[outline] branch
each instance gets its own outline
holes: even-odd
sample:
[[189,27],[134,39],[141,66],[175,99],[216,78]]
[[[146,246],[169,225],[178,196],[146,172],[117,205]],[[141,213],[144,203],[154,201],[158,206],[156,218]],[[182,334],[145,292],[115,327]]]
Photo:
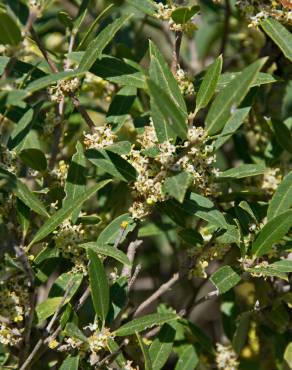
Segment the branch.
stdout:
[[222,55],[225,53],[225,49],[228,41],[229,32],[230,24],[231,9],[230,4],[230,0],[225,0],[225,10],[224,27],[222,41],[221,45],[220,52]]
[[[127,256],[132,266],[132,262],[133,263],[137,248],[141,245],[143,241],[141,240],[135,240],[130,243],[128,247]],[[131,272],[132,268],[131,266],[124,266],[122,272],[121,276],[130,278],[129,277],[131,276]]]
[[101,366],[107,365],[108,366],[117,356],[121,351],[123,347],[125,347],[129,342],[128,338],[127,340],[126,338],[119,347],[115,351],[111,353],[103,359],[96,364],[96,369],[98,370],[102,367]]
[[175,40],[173,50],[173,59],[171,68],[174,74],[175,74],[177,70],[177,66],[179,65],[180,51],[181,44],[182,38],[182,32],[178,31],[175,34]]
[[134,318],[136,317],[150,305],[155,301],[162,295],[166,292],[177,282],[179,278],[179,274],[177,273],[175,273],[171,279],[159,287],[159,289],[155,292],[152,295],[139,305],[135,312],[133,316]]

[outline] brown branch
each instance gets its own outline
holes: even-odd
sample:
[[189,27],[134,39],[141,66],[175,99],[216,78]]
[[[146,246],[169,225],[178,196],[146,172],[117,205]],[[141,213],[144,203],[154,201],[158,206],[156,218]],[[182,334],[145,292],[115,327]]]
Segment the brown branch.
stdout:
[[179,278],[179,274],[177,273],[175,273],[171,279],[165,283],[160,286],[152,295],[139,305],[135,312],[133,316],[134,318],[136,317],[142,312],[150,305],[154,302],[162,295],[166,292],[177,282]]
[[[141,245],[143,241],[141,240],[135,240],[130,243],[128,247],[127,256],[129,260],[131,265],[133,263],[137,248]],[[131,276],[132,266],[124,266],[122,272],[121,276],[130,278],[129,277]]]
[[92,120],[85,109],[81,104],[78,98],[73,94],[70,95],[70,96],[73,103],[75,107],[81,115],[87,124],[92,130],[95,126],[94,122]]
[[228,40],[230,25],[231,8],[230,4],[230,0],[225,0],[225,11],[224,26],[223,35],[221,44],[220,53],[223,55],[225,52],[226,47]]
[[123,347],[125,347],[129,342],[128,338],[127,340],[126,338],[119,347],[113,352],[108,355],[103,359],[97,363],[95,368],[98,370],[102,367],[100,366],[108,365],[106,366],[110,365],[111,362],[114,361],[114,360],[121,351]]
[[177,72],[177,68],[179,64],[180,54],[180,50],[182,38],[182,32],[178,31],[175,34],[175,40],[173,48],[173,57],[171,69],[174,74]]

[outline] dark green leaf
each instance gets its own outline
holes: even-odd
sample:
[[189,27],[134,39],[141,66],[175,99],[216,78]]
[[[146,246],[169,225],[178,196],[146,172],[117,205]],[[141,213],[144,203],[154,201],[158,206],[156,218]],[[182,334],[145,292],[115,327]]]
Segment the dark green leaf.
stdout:
[[1,9],[0,10],[0,44],[9,45],[18,45],[21,40],[21,32],[18,26],[15,21],[11,18],[11,16],[6,13]]
[[130,265],[130,262],[126,254],[116,248],[109,245],[101,245],[96,242],[90,242],[82,244],[78,246],[86,249],[90,249],[94,251],[98,254],[100,254],[111,257],[120,262],[126,265]]
[[219,294],[222,294],[226,292],[238,284],[241,279],[239,275],[229,266],[224,266],[211,275],[210,280],[218,290]]
[[185,197],[186,191],[187,191],[190,184],[191,184],[192,178],[190,174],[186,172],[182,172],[178,174],[170,177],[167,177],[163,185],[163,191],[167,194],[179,201],[181,203],[182,203]]
[[193,345],[191,344],[186,344],[188,345],[184,345],[182,349],[177,363],[175,367],[175,370],[193,370],[197,367],[199,360],[195,349]]
[[171,16],[172,19],[175,23],[180,24],[184,24],[186,23],[199,11],[200,7],[198,6],[194,6],[190,7],[179,7],[172,11]]
[[172,351],[174,338],[175,338],[175,329],[171,326],[167,324],[164,324],[161,329],[158,335],[152,343],[149,349],[149,353],[152,364],[153,370],[160,370],[165,364]]
[[279,185],[270,202],[268,207],[267,216],[268,220],[270,220],[274,217],[278,216],[279,215],[288,209],[292,206],[292,171],[287,175],[285,177]]
[[149,352],[148,348],[141,337],[137,331],[136,334],[138,341],[140,347],[142,351],[144,360],[144,364],[145,370],[153,370],[152,364],[151,361],[149,354]]
[[68,355],[64,361],[63,362],[59,369],[60,370],[78,370],[79,368],[79,355],[74,356]]
[[39,171],[45,171],[47,167],[47,161],[45,156],[43,152],[37,149],[32,148],[30,149],[26,149],[22,150],[19,154],[19,158],[28,166],[33,169]]

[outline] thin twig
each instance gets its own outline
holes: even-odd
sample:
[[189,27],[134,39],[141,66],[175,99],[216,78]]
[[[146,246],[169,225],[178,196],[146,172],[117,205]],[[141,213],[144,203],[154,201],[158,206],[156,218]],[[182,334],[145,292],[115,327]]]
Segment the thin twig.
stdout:
[[175,40],[173,50],[173,57],[171,69],[172,69],[173,73],[176,73],[178,65],[179,65],[180,54],[180,50],[182,38],[182,32],[178,31],[175,34]]
[[85,109],[81,104],[79,100],[74,94],[70,94],[70,97],[75,107],[82,116],[85,121],[90,128],[93,129],[95,126],[94,122],[92,120]]
[[136,317],[142,312],[150,305],[154,302],[162,295],[166,292],[177,282],[179,278],[179,274],[177,273],[175,273],[171,279],[165,283],[160,286],[152,295],[139,305],[135,312],[133,316],[134,318]]
[[[141,245],[143,241],[141,240],[135,240],[130,243],[128,247],[127,256],[129,260],[131,265],[133,263],[137,248]],[[126,266],[126,264],[123,268],[121,276],[130,278],[129,277],[131,276],[131,272],[132,268],[131,266]]]
[[212,291],[202,297],[195,302],[194,303],[193,307],[194,307],[211,299],[215,298],[219,296],[219,291],[217,290],[213,290],[215,291]]
[[139,273],[140,273],[142,267],[141,264],[138,264],[136,267],[134,272],[129,282],[128,286],[128,290],[129,292],[132,288],[137,278]]
[[100,369],[102,367],[100,366],[108,365],[114,360],[121,351],[123,347],[124,347],[129,343],[128,339],[125,339],[119,347],[113,352],[108,355],[103,359],[96,364],[96,369]]

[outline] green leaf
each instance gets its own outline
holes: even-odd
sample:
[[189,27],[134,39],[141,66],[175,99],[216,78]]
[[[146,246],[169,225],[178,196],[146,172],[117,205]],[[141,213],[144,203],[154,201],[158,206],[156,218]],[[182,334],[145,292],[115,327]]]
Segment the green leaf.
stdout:
[[[67,207],[79,196],[86,190],[86,159],[84,155],[83,148],[80,142],[77,142],[76,147],[76,152],[73,156],[69,168],[66,180],[65,187],[65,191],[66,195],[63,201],[63,207]],[[81,210],[81,205],[76,209],[75,209],[72,215],[72,222],[75,223]]]
[[87,242],[89,243],[79,244],[79,248],[80,247],[87,249],[90,249],[94,251],[98,254],[100,254],[111,257],[125,265],[131,265],[129,260],[126,254],[116,248],[109,245],[101,245],[96,242]]
[[214,146],[216,151],[217,150],[225,143],[225,142],[231,138],[231,137],[237,130],[242,124],[247,116],[251,108],[252,107],[244,107],[246,108],[241,108],[237,109],[233,115],[229,118],[221,133],[221,134],[216,140]]
[[[149,78],[148,82],[148,86],[151,96],[166,122],[167,122],[167,127],[165,128],[166,134],[166,139],[175,139],[178,135],[181,139],[185,139],[187,135],[187,115],[184,115],[180,109],[174,103],[172,99],[164,90],[151,80]],[[160,129],[156,130],[157,122],[154,122],[154,126],[157,133],[161,139]],[[168,129],[170,127],[171,131]]]
[[196,97],[196,106],[195,113],[197,112],[201,109],[206,107],[214,94],[219,78],[222,68],[222,62],[223,60],[221,54],[207,69],[207,70]]
[[247,268],[246,271],[252,274],[254,274],[254,276],[267,277],[277,277],[284,280],[288,281],[288,278],[286,273],[281,271],[276,268],[271,267],[271,265],[266,265],[268,266],[260,267],[262,266]]
[[198,244],[203,244],[204,241],[201,235],[196,231],[192,229],[184,229],[180,231],[179,230],[178,234],[185,242],[193,246],[197,245]]
[[130,153],[131,149],[131,143],[128,141],[120,141],[105,147],[105,150],[113,152],[120,155],[127,155]]
[[232,178],[239,179],[247,177],[256,176],[262,174],[266,171],[266,169],[265,165],[261,164],[243,164],[233,168],[232,168],[223,172],[219,173],[219,178]]
[[252,252],[255,256],[259,257],[267,253],[271,249],[273,245],[281,240],[288,232],[292,225],[292,210],[288,210],[274,217],[261,229],[252,245]]
[[226,292],[238,284],[241,279],[239,275],[229,266],[224,266],[211,275],[210,280],[214,285],[217,289],[220,294],[222,294]]
[[38,149],[32,148],[28,149],[26,149],[22,150],[19,154],[19,158],[29,167],[35,170],[40,171],[45,171],[47,167],[47,161],[45,156],[43,152]]
[[237,354],[240,354],[242,350],[246,343],[248,335],[250,320],[251,313],[249,312],[245,312],[240,315],[239,316],[237,320],[237,324],[235,332],[232,341],[232,346],[234,350]]
[[21,32],[18,26],[14,20],[6,13],[1,9],[0,10],[0,44],[9,45],[18,45],[21,40]]
[[274,120],[274,118],[271,122],[275,135],[276,139],[281,147],[291,153],[292,153],[292,138],[291,131],[286,125],[286,124],[279,120]]
[[114,126],[114,131],[118,131],[122,126],[128,118],[129,112],[136,98],[137,90],[136,88],[127,86],[129,87],[123,87],[113,98],[109,107],[106,118],[106,121]]
[[43,239],[53,231],[64,221],[71,216],[74,211],[78,208],[88,199],[92,196],[99,190],[109,183],[112,180],[105,180],[100,182],[86,191],[81,194],[73,201],[65,207],[63,207],[54,213],[42,226],[36,234],[32,241],[30,242],[29,247],[35,243]]
[[177,24],[184,24],[186,23],[199,11],[200,7],[198,6],[193,6],[191,7],[179,7],[172,11],[171,16],[172,20]]
[[181,352],[177,363],[175,367],[175,370],[193,370],[197,367],[199,360],[195,349],[193,345],[191,344],[186,344],[188,345],[184,345]]
[[119,367],[120,369],[124,369],[126,366],[126,360],[122,352],[120,351],[119,350],[119,346],[113,339],[109,338],[107,342],[107,344],[108,348],[111,353],[115,353],[119,351],[119,354],[115,357],[115,361]]
[[151,62],[150,63],[149,73],[150,77],[173,101],[176,107],[180,110],[183,115],[187,115],[187,109],[186,104],[179,88],[178,83],[174,77],[173,74],[169,68],[167,63],[163,56],[157,47],[154,43],[150,41],[149,45]]
[[144,364],[145,370],[153,370],[153,369],[151,361],[149,354],[148,348],[141,337],[138,333],[137,331],[136,334],[138,341],[140,347],[142,351],[144,360]]
[[272,268],[278,270],[278,271],[290,273],[292,272],[292,260],[284,259],[273,263],[269,265],[271,269]]
[[[281,80],[268,73],[264,73],[260,72],[257,75],[256,79],[252,82],[251,87],[261,86],[261,85],[273,83],[280,81]],[[227,72],[222,74],[219,78],[219,79],[216,90],[219,91],[226,87],[228,83],[229,83],[235,78],[239,76],[242,72]]]
[[103,29],[94,40],[90,42],[80,62],[79,66],[79,70],[84,72],[89,70],[93,66],[94,62],[102,56],[102,53],[105,48],[110,42],[114,37],[115,35],[125,23],[129,20],[132,15],[126,15],[116,20]]
[[164,366],[172,351],[175,334],[175,329],[171,326],[167,324],[164,324],[161,329],[158,335],[152,343],[149,349],[149,354],[152,364],[153,370],[160,370]]
[[267,35],[274,41],[281,50],[286,57],[291,61],[292,61],[292,36],[290,32],[279,22],[275,19],[273,18],[269,18],[267,19],[266,19],[261,22],[261,26]]
[[178,174],[170,177],[167,177],[163,185],[163,191],[167,194],[179,201],[181,203],[182,203],[185,197],[186,191],[187,191],[190,184],[191,184],[192,178],[190,174],[186,172],[182,172]]
[[79,355],[74,356],[68,355],[64,361],[63,362],[59,369],[60,370],[78,370],[79,368]]
[[13,130],[10,136],[8,143],[8,148],[11,150],[17,147],[24,139],[28,133],[31,127],[31,123],[33,119],[34,112],[33,109],[29,109],[29,110],[25,112],[25,113],[18,122],[16,126]]
[[40,303],[36,306],[36,312],[38,323],[42,322],[46,319],[54,314],[56,310],[60,305],[63,299],[64,294],[68,288],[68,284],[72,282],[73,284],[64,302],[63,301],[63,306],[70,301],[77,291],[83,279],[83,275],[81,274],[64,273],[57,278],[52,287],[49,294],[49,298],[44,301]]
[[88,39],[92,38],[94,35],[94,30],[97,24],[106,16],[107,16],[110,11],[113,7],[115,5],[111,4],[110,4],[97,16],[88,29],[80,42],[76,50],[83,50],[87,43]]
[[27,92],[28,96],[37,91],[45,88],[51,85],[56,83],[61,80],[66,80],[73,77],[80,76],[86,72],[84,72],[77,69],[76,70],[59,72],[50,74],[40,78],[28,84],[25,90]]
[[10,60],[10,58],[6,56],[0,56],[0,76],[2,75],[6,68]]
[[87,342],[87,338],[79,328],[74,323],[70,322],[66,325],[64,332],[65,330],[65,334],[69,336],[80,340],[84,342]]
[[62,25],[69,28],[71,30],[73,27],[74,26],[73,21],[69,14],[67,12],[61,11],[57,14],[58,19]]
[[136,319],[133,320],[123,325],[115,331],[116,336],[126,336],[131,335],[136,333],[134,332],[140,332],[145,330],[150,327],[155,326],[161,325],[168,322],[173,321],[178,319],[178,315],[171,313],[160,314],[156,313],[157,314],[152,314]]
[[138,0],[140,1],[134,0],[126,0],[126,2],[139,10],[144,13],[151,16],[155,16],[157,8],[155,3],[151,0]]
[[95,252],[88,248],[89,265],[88,269],[92,300],[93,304],[96,314],[102,321],[104,323],[109,310],[109,297],[110,291],[109,286],[104,268],[102,263]]
[[137,175],[135,168],[126,160],[117,154],[109,150],[102,150],[88,149],[85,154],[88,160],[96,166],[100,168],[114,177],[121,180],[126,182],[135,180]]
[[8,185],[12,188],[12,192],[30,209],[40,215],[46,217],[50,217],[43,205],[34,193],[19,179],[13,174],[7,171],[0,167],[0,178],[6,179]]
[[269,204],[267,212],[267,219],[270,220],[275,217],[282,213],[288,209],[292,206],[292,171],[290,171],[290,173],[284,177],[284,178],[281,183],[280,183]]
[[255,62],[243,70],[238,77],[234,78],[222,91],[221,90],[213,102],[207,116],[206,121],[206,128],[209,135],[213,135],[219,132],[225,125],[229,118],[231,114],[233,109],[236,109],[247,94],[249,90],[259,71],[262,67],[266,61],[266,57]]

